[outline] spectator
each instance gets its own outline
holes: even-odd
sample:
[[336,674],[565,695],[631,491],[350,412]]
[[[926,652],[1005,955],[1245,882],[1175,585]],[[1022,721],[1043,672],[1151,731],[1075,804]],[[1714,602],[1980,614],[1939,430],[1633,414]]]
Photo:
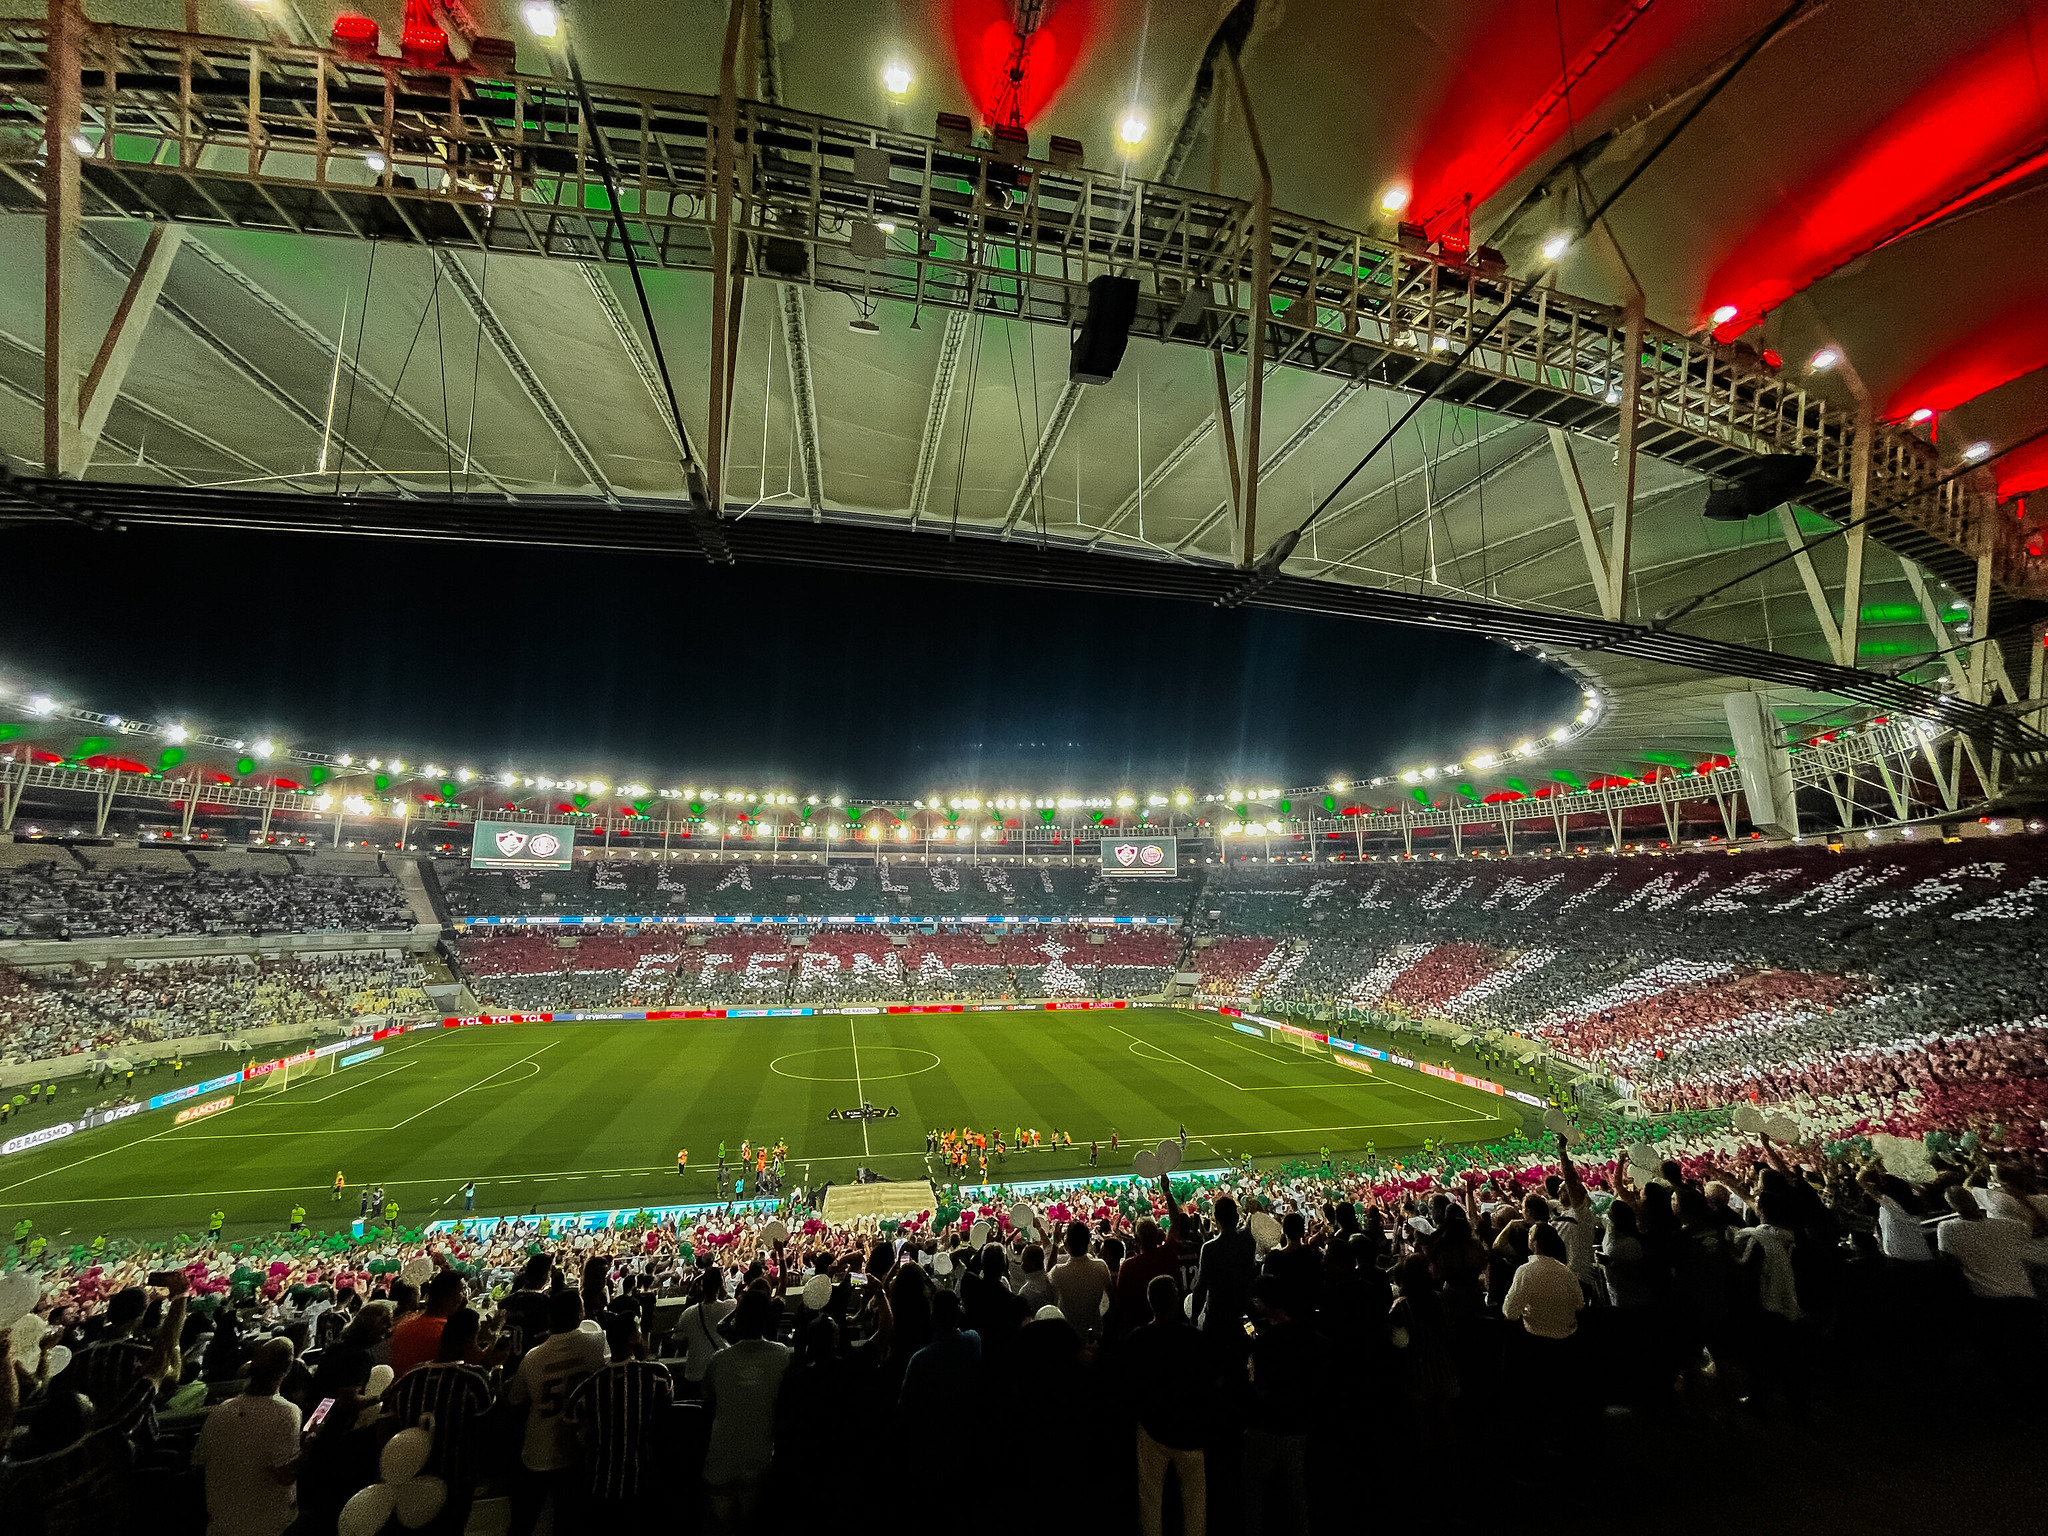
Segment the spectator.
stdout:
[[703,1470],[713,1522],[728,1529],[746,1529],[752,1525],[762,1482],[774,1456],[773,1430],[777,1397],[792,1351],[769,1337],[777,1320],[778,1304],[765,1287],[753,1287],[742,1297],[733,1315],[734,1344],[715,1356],[704,1377],[704,1399],[713,1414],[710,1439]]
[[245,1391],[209,1412],[193,1452],[193,1464],[204,1468],[209,1536],[281,1536],[297,1517],[297,1482],[301,1460],[300,1436],[301,1410],[278,1393],[295,1360],[291,1343],[274,1337],[255,1350]]
[[[1250,1391],[1244,1441],[1244,1499],[1247,1530],[1256,1536],[1265,1531],[1304,1532],[1310,1528],[1307,1464],[1309,1435],[1322,1421],[1329,1341],[1297,1319],[1293,1310],[1303,1294],[1296,1282],[1270,1273],[1256,1284],[1253,1303],[1258,1319],[1247,1364]],[[1268,1519],[1268,1499],[1279,1507],[1279,1519]]]
[[12,1361],[0,1361],[6,1384],[0,1388],[0,1448],[6,1448],[5,1485],[10,1519],[19,1520],[22,1536],[84,1536],[138,1525],[142,1511],[132,1508],[132,1475],[140,1444],[153,1427],[153,1407],[159,1387],[179,1374],[188,1282],[183,1272],[168,1276],[168,1303],[148,1352],[128,1385],[114,1398],[100,1405],[58,1381],[36,1415],[25,1441],[26,1455],[16,1460],[10,1443],[18,1407],[18,1379]]
[[428,1428],[433,1442],[424,1471],[447,1482],[447,1499],[430,1526],[430,1536],[460,1536],[467,1522],[481,1459],[478,1444],[483,1425],[497,1399],[489,1377],[477,1364],[491,1341],[483,1339],[480,1314],[463,1306],[448,1316],[438,1338],[435,1359],[417,1366],[395,1382],[383,1401],[398,1426]]
[[724,1271],[717,1267],[708,1265],[697,1274],[694,1301],[683,1310],[677,1326],[676,1337],[684,1353],[683,1374],[687,1396],[701,1396],[701,1386],[712,1359],[730,1344],[720,1329],[736,1308],[737,1302],[724,1296]]
[[1205,1536],[1207,1508],[1205,1441],[1213,1429],[1216,1373],[1211,1346],[1186,1321],[1180,1288],[1173,1276],[1161,1274],[1149,1281],[1147,1296],[1152,1320],[1133,1331],[1123,1347],[1124,1369],[1137,1416],[1136,1447],[1141,1536],[1161,1536],[1166,1478],[1170,1469],[1178,1480],[1184,1536]]
[[1217,1198],[1213,1210],[1217,1233],[1201,1247],[1194,1292],[1195,1317],[1203,1333],[1215,1339],[1232,1333],[1242,1325],[1256,1272],[1255,1246],[1249,1232],[1240,1228],[1238,1203],[1228,1195]]
[[636,1326],[624,1331],[611,1363],[583,1379],[569,1394],[566,1413],[580,1440],[582,1455],[581,1491],[588,1530],[639,1530],[657,1513],[656,1499],[668,1489],[661,1454],[668,1411],[674,1400],[673,1381],[668,1367],[649,1361],[646,1335]]
[[940,1422],[955,1405],[974,1401],[979,1388],[982,1353],[980,1335],[961,1327],[964,1312],[956,1294],[940,1290],[932,1300],[932,1341],[909,1357],[900,1397],[905,1423],[920,1430]]
[[462,1277],[451,1269],[441,1268],[431,1277],[425,1289],[423,1310],[412,1314],[397,1325],[390,1337],[389,1360],[396,1377],[402,1378],[416,1368],[437,1357],[441,1336],[449,1318],[464,1306],[464,1283]]
[[595,1323],[585,1328],[581,1293],[564,1287],[552,1293],[549,1315],[549,1338],[525,1354],[508,1394],[508,1402],[527,1411],[518,1471],[513,1486],[509,1528],[513,1536],[530,1536],[550,1499],[555,1500],[558,1521],[568,1518],[567,1501],[560,1496],[573,1489],[567,1473],[576,1466],[578,1446],[565,1416],[567,1399],[577,1384],[609,1362],[607,1346]]
[[1091,1235],[1086,1222],[1072,1221],[1066,1226],[1065,1237],[1066,1255],[1052,1272],[1051,1284],[1062,1314],[1084,1339],[1093,1339],[1100,1334],[1105,1300],[1111,1283],[1111,1274],[1106,1262],[1089,1254]]
[[1986,1214],[1974,1191],[1961,1185],[1951,1185],[1945,1194],[1953,1216],[1936,1227],[1938,1249],[1958,1264],[1973,1296],[1986,1301],[2035,1301],[2035,1291],[2026,1265],[2032,1231],[2020,1222]]

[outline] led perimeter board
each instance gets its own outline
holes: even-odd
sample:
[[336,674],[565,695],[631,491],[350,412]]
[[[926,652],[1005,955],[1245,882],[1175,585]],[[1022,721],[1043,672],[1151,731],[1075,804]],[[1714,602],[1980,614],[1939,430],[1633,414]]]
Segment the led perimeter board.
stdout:
[[1101,871],[1106,875],[1125,877],[1171,877],[1177,874],[1177,838],[1172,836],[1137,836],[1115,837],[1105,829],[1100,846]]
[[574,827],[566,824],[513,823],[482,820],[475,822],[471,861],[472,869],[518,869],[567,870],[572,868]]

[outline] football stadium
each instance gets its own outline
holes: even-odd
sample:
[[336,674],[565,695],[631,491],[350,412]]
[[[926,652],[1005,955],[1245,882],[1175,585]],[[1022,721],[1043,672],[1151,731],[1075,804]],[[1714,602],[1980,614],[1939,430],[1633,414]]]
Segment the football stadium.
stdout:
[[2039,0],[1389,0],[1371,5],[1269,0],[20,0],[0,23],[0,1492],[9,1536],[169,1527],[170,1536],[573,1536],[635,1524],[719,1533],[930,1521],[1195,1535],[1639,1520],[1682,1531],[1766,1512],[1815,1530],[2036,1531],[2048,1485],[2048,513],[2048,5]]

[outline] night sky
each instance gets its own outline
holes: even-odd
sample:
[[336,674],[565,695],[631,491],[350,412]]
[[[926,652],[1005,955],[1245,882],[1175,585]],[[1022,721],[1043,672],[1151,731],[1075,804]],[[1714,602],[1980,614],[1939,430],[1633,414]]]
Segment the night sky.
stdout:
[[1576,688],[1538,663],[1476,638],[1417,629],[1164,602],[778,568],[711,568],[681,560],[572,556],[577,583],[562,595],[530,590],[531,567],[513,550],[319,538],[39,528],[8,531],[11,576],[0,612],[0,674],[71,704],[332,751],[432,756],[454,766],[685,784],[715,780],[794,792],[905,797],[948,788],[1063,793],[1224,787],[1225,781],[1286,786],[1454,759],[1559,723],[1575,708]]

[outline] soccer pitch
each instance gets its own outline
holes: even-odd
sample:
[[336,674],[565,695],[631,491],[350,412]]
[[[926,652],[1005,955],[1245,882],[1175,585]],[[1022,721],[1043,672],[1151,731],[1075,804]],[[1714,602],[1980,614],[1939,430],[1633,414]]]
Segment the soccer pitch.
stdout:
[[[713,1200],[717,1144],[788,1142],[785,1182],[848,1181],[863,1163],[892,1178],[926,1176],[925,1131],[934,1127],[1072,1134],[1075,1152],[1042,1150],[990,1161],[990,1179],[1028,1180],[1086,1173],[1089,1142],[1100,1140],[1102,1172],[1128,1173],[1131,1153],[1188,1128],[1188,1166],[1297,1155],[1494,1138],[1521,1124],[1501,1097],[1379,1062],[1367,1073],[1318,1048],[1247,1035],[1213,1014],[1143,1007],[1113,1012],[980,1013],[511,1025],[416,1033],[368,1063],[273,1085],[268,1078],[242,1084],[231,1107],[178,1125],[165,1110],[9,1157],[0,1166],[0,1216],[28,1216],[53,1243],[202,1231],[212,1209],[225,1210],[230,1234],[281,1227],[296,1202],[323,1231],[355,1218],[361,1187],[382,1184],[406,1228],[461,1213],[460,1186],[478,1181],[477,1215],[672,1205]],[[827,1119],[865,1099],[898,1115],[868,1122]],[[344,1202],[330,1196],[336,1171],[348,1178]]]

